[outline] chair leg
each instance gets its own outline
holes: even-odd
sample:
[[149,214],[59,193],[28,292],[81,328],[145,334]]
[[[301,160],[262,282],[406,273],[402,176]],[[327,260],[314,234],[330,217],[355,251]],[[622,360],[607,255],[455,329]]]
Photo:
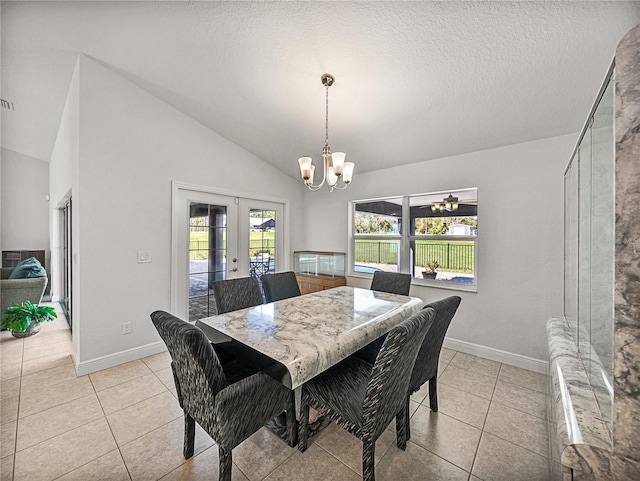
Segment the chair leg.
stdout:
[[286,412],[286,419],[287,429],[288,445],[291,447],[295,447],[298,441],[298,428],[297,421],[295,415],[295,391],[291,390],[291,400],[289,404],[289,407]]
[[227,451],[221,446],[219,446],[219,481],[231,481],[232,469],[232,454],[231,450]]
[[435,412],[439,411],[438,410],[437,386],[437,374],[429,380],[429,389],[430,409]]
[[406,444],[409,439],[410,435],[409,418],[409,396],[407,396],[407,402],[403,406],[400,412],[396,416],[396,440],[398,448],[405,450],[406,448]]
[[194,453],[195,431],[195,423],[194,419],[185,412],[184,415],[184,439],[183,454],[185,459],[188,459],[192,457]]
[[369,440],[367,441],[363,441],[363,481],[375,481],[375,440]]
[[298,449],[301,452],[305,452],[307,448],[308,441],[309,419],[309,404],[302,404],[300,417],[299,424]]

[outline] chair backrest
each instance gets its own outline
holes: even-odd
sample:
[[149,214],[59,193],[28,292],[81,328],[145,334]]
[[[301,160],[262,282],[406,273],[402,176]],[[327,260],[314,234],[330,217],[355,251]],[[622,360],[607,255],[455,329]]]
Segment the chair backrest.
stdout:
[[460,296],[451,296],[426,305],[425,308],[430,307],[434,309],[435,313],[435,317],[433,325],[423,342],[418,354],[413,370],[409,387],[411,392],[419,390],[422,384],[437,375],[439,358],[444,339],[449,326],[460,304],[461,300]]
[[181,407],[192,417],[202,425],[208,418],[207,412],[213,409],[216,394],[227,385],[227,381],[218,358],[205,334],[197,327],[174,316],[164,311],[155,311],[150,316],[153,323],[167,347],[172,359],[172,369],[176,381],[176,386]]
[[259,284],[255,277],[247,277],[243,278],[239,278],[217,281],[213,283],[213,292],[216,304],[218,314],[220,314],[262,304],[263,300]]
[[272,302],[302,295],[295,275],[293,271],[278,273],[261,275],[262,286],[263,286],[266,302]]
[[408,387],[412,369],[419,349],[433,322],[435,315],[434,308],[427,307],[405,320],[392,329],[387,336],[373,366],[371,378],[368,383],[363,412],[363,432],[376,438],[403,407],[406,402]]
[[409,274],[389,272],[379,271],[375,271],[373,277],[370,290],[380,291],[395,294],[404,295],[408,296],[409,294],[411,282],[411,275]]

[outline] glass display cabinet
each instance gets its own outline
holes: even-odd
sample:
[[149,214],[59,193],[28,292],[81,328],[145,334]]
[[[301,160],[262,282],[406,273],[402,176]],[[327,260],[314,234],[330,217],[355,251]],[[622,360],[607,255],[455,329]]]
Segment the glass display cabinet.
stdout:
[[335,287],[346,285],[345,270],[345,253],[333,252],[303,251],[294,251],[294,270],[302,294],[305,294]]

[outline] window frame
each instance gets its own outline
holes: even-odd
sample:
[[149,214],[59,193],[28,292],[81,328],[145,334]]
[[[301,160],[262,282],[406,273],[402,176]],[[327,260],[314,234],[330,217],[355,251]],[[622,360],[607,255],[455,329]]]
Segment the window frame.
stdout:
[[[478,234],[470,235],[450,235],[410,234],[413,229],[410,213],[410,203],[412,198],[424,196],[441,195],[446,196],[451,193],[455,196],[457,192],[476,190],[476,202],[478,202],[478,187],[469,188],[413,194],[390,196],[378,198],[354,200],[349,202],[348,269],[347,276],[365,279],[371,279],[374,275],[355,271],[355,241],[364,237],[355,235],[355,220],[357,204],[402,199],[402,225],[401,234],[395,235],[367,234],[364,238],[374,240],[399,240],[398,255],[398,272],[410,273],[412,277],[411,284],[419,286],[470,292],[477,292],[478,280]],[[474,276],[474,284],[465,284],[449,281],[426,279],[415,277],[413,256],[415,251],[411,249],[411,243],[420,240],[473,241],[474,258],[473,262]],[[479,217],[477,212],[475,217]]]

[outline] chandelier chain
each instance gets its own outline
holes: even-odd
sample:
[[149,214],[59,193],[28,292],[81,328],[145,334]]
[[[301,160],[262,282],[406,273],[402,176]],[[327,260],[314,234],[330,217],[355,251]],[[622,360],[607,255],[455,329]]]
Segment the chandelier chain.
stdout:
[[326,98],[325,107],[325,145],[328,145],[328,104],[329,106],[328,95],[329,85],[328,83],[325,87]]

